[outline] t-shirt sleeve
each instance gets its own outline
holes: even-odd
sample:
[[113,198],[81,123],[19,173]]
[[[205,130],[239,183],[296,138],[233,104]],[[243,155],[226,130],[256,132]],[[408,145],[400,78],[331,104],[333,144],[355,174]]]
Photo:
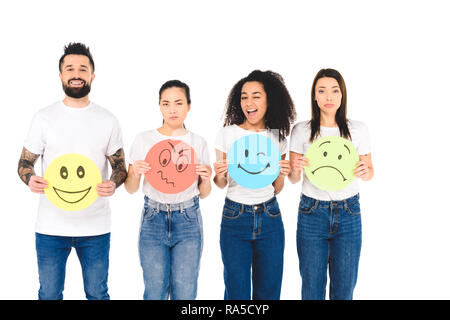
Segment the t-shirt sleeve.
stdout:
[[360,155],[363,155],[367,154],[371,152],[370,141],[370,137],[368,127],[364,123],[360,123],[359,133],[360,137],[360,143],[357,150]]
[[119,121],[114,117],[113,123],[111,131],[111,135],[109,139],[108,148],[106,151],[106,154],[108,157],[113,154],[118,150],[122,148],[123,148],[122,134],[122,130],[120,128]]
[[225,153],[227,152],[226,147],[226,141],[225,128],[227,127],[225,127],[220,129],[216,136],[215,145],[215,147],[216,149]]
[[110,156],[123,147],[122,133],[118,120],[114,117],[113,123],[111,131],[111,134],[107,150],[107,156]]
[[288,150],[288,146],[287,139],[285,138],[281,140],[279,146],[280,150],[280,154],[282,155],[286,154]]
[[200,162],[202,165],[206,165],[210,166],[210,157],[208,148],[207,143],[203,138],[202,140],[202,152]]
[[24,147],[29,151],[35,154],[40,155],[44,153],[45,147],[45,141],[43,129],[43,125],[41,117],[36,113],[33,118],[26,138],[24,142]]
[[142,141],[141,136],[140,134],[136,136],[131,147],[129,157],[129,164],[131,164],[133,165],[135,161],[141,160],[145,160],[144,159],[142,156],[142,151],[141,153],[142,147]]
[[304,123],[297,123],[292,130],[290,140],[290,148],[289,146],[290,151],[300,154],[305,154],[306,150],[304,150],[304,146],[307,141],[308,138],[309,140],[309,133],[307,129],[305,127]]

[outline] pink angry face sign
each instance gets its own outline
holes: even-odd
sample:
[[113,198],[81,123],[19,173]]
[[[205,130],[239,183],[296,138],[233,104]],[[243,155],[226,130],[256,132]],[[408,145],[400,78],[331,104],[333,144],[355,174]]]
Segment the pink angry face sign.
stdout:
[[194,183],[197,176],[195,170],[198,163],[198,159],[193,148],[185,142],[178,140],[167,139],[155,144],[147,153],[145,160],[149,164],[151,168],[145,175],[146,179],[153,188],[163,193],[174,194],[184,191]]

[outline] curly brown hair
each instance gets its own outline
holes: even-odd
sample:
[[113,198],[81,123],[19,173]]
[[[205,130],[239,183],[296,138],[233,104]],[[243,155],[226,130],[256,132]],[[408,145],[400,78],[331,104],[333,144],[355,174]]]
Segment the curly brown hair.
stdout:
[[241,92],[243,85],[247,82],[256,81],[262,84],[267,96],[267,110],[264,117],[266,128],[271,129],[278,129],[280,133],[280,138],[286,138],[290,132],[290,127],[296,118],[296,113],[293,101],[285,85],[284,80],[281,75],[272,71],[266,71],[254,70],[246,77],[241,79],[234,85],[229,94],[226,104],[224,126],[236,124],[242,124],[246,118],[241,107]]

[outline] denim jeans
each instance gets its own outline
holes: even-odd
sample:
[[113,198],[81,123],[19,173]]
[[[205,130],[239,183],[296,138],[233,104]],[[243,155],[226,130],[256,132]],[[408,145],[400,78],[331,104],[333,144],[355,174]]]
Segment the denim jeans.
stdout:
[[302,280],[302,299],[311,300],[324,300],[326,295],[327,273],[328,265],[330,279],[329,298],[333,300],[351,300],[353,296],[353,291],[356,284],[362,237],[361,232],[361,220],[359,198],[359,194],[341,201],[321,201],[302,195],[299,208],[297,231],[297,247],[299,259],[300,272]]
[[280,211],[276,198],[275,197],[267,202],[253,205],[246,205],[234,202],[226,197],[224,205],[220,236],[220,243],[224,268],[225,300],[249,300],[251,297],[256,300],[279,300],[281,288],[283,269],[284,239],[284,229]]
[[139,239],[139,253],[143,274],[145,287],[144,300],[164,300],[170,298],[174,300],[192,300],[196,298],[200,260],[202,249],[202,222],[199,201],[197,196],[185,202],[173,204],[165,204],[154,201],[145,196]]
[[59,300],[63,299],[63,294],[65,278],[66,263],[72,247],[75,249],[81,265],[86,298],[90,300],[109,300],[108,289],[107,285],[109,261],[110,237],[110,233],[97,236],[69,237],[61,236],[54,236],[36,233],[36,246],[40,287],[38,296],[40,300]]

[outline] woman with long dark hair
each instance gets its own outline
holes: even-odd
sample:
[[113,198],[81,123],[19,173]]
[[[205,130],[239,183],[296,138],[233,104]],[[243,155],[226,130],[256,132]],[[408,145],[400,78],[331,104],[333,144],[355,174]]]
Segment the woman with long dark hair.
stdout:
[[[290,172],[289,160],[285,160],[287,149],[286,137],[290,132],[290,125],[295,119],[295,109],[292,100],[281,76],[275,72],[255,70],[235,84],[230,93],[227,101],[224,127],[219,131],[216,141],[216,151],[217,161],[214,165],[215,174],[214,183],[221,188],[228,186],[223,212],[220,237],[220,243],[224,267],[225,299],[280,299],[280,294],[283,269],[284,239],[284,229],[278,204],[275,195],[279,193],[283,187],[285,178]],[[280,171],[273,183],[254,189],[239,185],[230,175],[228,171],[227,152],[235,141],[248,135],[257,135],[271,139],[281,153]],[[245,151],[245,158],[251,157],[248,147]]]
[[[330,299],[352,299],[357,276],[361,245],[361,220],[358,183],[356,179],[343,189],[336,191],[329,191],[321,190],[310,182],[306,175],[303,175],[302,193],[298,212],[297,245],[302,283],[302,299],[325,299],[326,293],[327,269],[329,268],[330,287],[329,292]],[[311,93],[311,120],[297,123],[293,128],[290,143],[290,161],[292,169],[289,175],[289,180],[293,183],[300,181],[304,167],[309,165],[309,161],[304,155],[311,144],[320,137],[338,136],[351,141],[357,150],[360,160],[357,164],[354,171],[354,176],[368,182],[373,176],[373,167],[371,157],[369,136],[367,126],[361,122],[347,119],[347,94],[344,80],[340,73],[333,69],[322,69],[317,74],[313,82]]]
[[[128,176],[125,182],[125,189],[132,194],[139,189],[141,176],[152,171],[163,186],[158,188],[144,179],[142,190],[145,195],[139,237],[139,254],[145,284],[144,299],[167,299],[178,300],[195,299],[197,292],[197,284],[203,240],[202,223],[199,200],[208,196],[211,190],[210,178],[212,171],[209,165],[209,154],[206,142],[202,137],[186,129],[184,122],[191,107],[190,90],[186,84],[178,80],[171,80],[163,84],[159,92],[159,104],[164,124],[159,128],[142,132],[137,135],[131,149]],[[194,150],[199,162],[195,169],[195,179],[187,182],[185,188],[173,189],[185,179],[182,175],[187,172],[188,164],[193,163],[189,146]],[[158,159],[153,168],[145,161],[147,152],[157,144],[165,147],[155,153]]]

